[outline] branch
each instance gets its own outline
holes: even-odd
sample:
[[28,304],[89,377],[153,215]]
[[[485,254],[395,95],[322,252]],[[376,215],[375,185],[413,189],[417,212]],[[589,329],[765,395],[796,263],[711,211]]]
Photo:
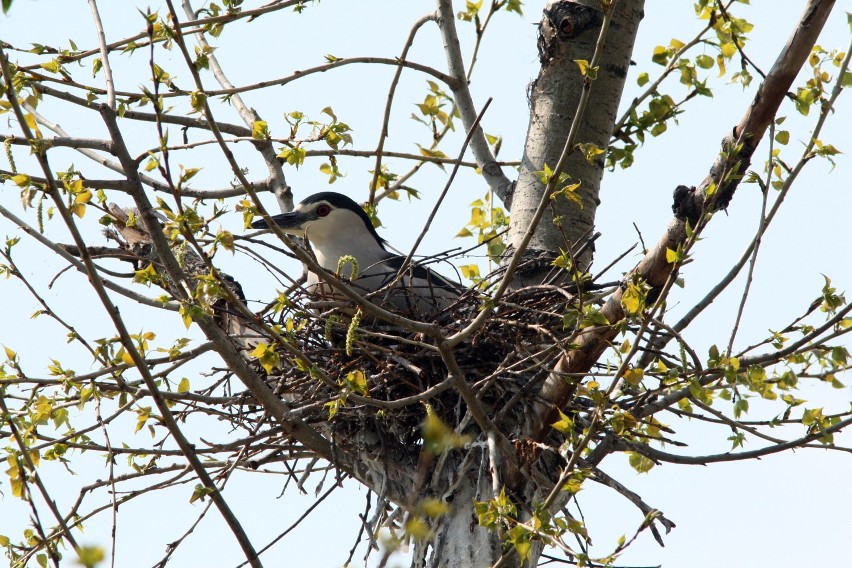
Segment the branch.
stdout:
[[388,136],[388,128],[393,100],[396,90],[408,52],[412,45],[416,35],[419,30],[425,23],[436,19],[436,14],[431,13],[422,17],[415,23],[410,32],[399,59],[399,64],[392,80],[387,97],[381,130],[377,147],[375,151],[376,162],[375,164],[373,178],[369,186],[370,194],[368,201],[371,205],[375,203],[375,195],[381,170],[381,163],[385,141]]
[[[275,86],[283,86],[309,75],[325,72],[336,68],[354,64],[368,64],[406,67],[431,76],[446,84],[452,89],[458,88],[459,80],[452,76],[441,72],[429,66],[409,61],[400,62],[397,58],[389,58],[366,56],[338,58],[332,62],[296,71],[287,76],[237,87],[233,86],[220,89],[200,90],[209,97],[228,97],[238,94]],[[76,82],[65,78],[59,79],[49,76],[21,67],[34,79],[40,82],[52,82],[68,87],[73,87],[91,93],[102,95],[107,93],[105,89]],[[189,96],[191,92],[175,88],[160,94],[163,99]],[[133,100],[139,100],[146,97],[143,92],[116,91],[117,95]],[[199,30],[194,30],[190,33],[195,33]]]
[[481,127],[472,128],[478,114],[469,89],[455,24],[455,16],[451,0],[438,0],[437,21],[443,39],[449,74],[455,80],[448,84],[453,91],[456,105],[466,130],[474,132],[470,144],[474,156],[481,169],[483,177],[490,188],[504,201],[509,197],[513,183],[502,171],[490,149]]
[[[65,260],[80,272],[88,275],[87,269],[84,263],[75,258],[59,245],[50,240],[0,204],[0,215],[10,220],[22,230]],[[105,287],[138,303],[156,308],[177,311],[179,306],[174,303],[164,303],[142,295],[104,279],[103,283]]]
[[[622,439],[615,441],[614,449],[619,449],[635,451],[655,461],[673,463],[685,465],[706,465],[712,463],[751,460],[787,450],[803,447],[819,439],[840,431],[852,424],[852,418],[848,418],[824,429],[815,429],[805,436],[782,443],[778,443],[754,450],[735,453],[712,454],[701,456],[683,456],[659,450],[638,442],[626,441]],[[833,448],[830,444],[825,448]]]
[[[625,281],[641,280],[649,284],[652,289],[660,290],[678,268],[667,261],[667,250],[676,251],[686,243],[688,219],[700,219],[704,209],[713,210],[727,206],[741,179],[740,173],[748,167],[751,156],[801,67],[806,60],[834,4],[834,0],[811,0],[793,34],[760,87],[744,117],[723,142],[722,151],[701,186],[684,199],[685,203],[682,214],[673,219],[661,239],[626,277]],[[608,328],[591,332],[583,331],[572,340],[578,347],[567,357],[563,357],[557,365],[561,373],[587,373],[606,350],[617,333],[617,328],[612,325]],[[574,392],[574,386],[554,376],[542,387],[541,396],[550,408],[539,415],[539,423],[534,431],[536,439],[543,439],[550,432],[557,410],[566,404]],[[624,288],[620,288],[608,300],[600,311],[611,324],[616,324],[626,317],[621,302]],[[711,187],[718,189],[705,206],[706,192]],[[697,228],[691,235],[697,237]]]
[[[220,16],[197,19],[179,24],[182,27],[190,28],[195,27],[204,27],[214,24],[224,24],[243,19],[251,20],[265,14],[303,3],[305,0],[273,0],[267,4],[254,9],[235,12],[228,12]],[[145,46],[148,44],[137,40],[144,40],[149,36],[145,31],[132,36],[106,45],[107,52],[126,49],[129,44],[133,43],[136,48]],[[63,55],[61,59],[62,64],[79,61],[101,52],[101,47],[85,50],[73,55]],[[28,70],[39,68],[38,64],[28,66],[23,66],[20,68]]]
[[[284,200],[282,209],[289,211],[293,208],[292,194],[288,185],[280,162],[270,140],[257,140],[253,143],[261,155],[267,167],[271,184],[270,188],[279,200]],[[203,33],[198,33],[197,38],[198,43],[208,52],[207,56],[210,68],[218,82],[225,88],[234,88],[225,75]],[[239,94],[235,94],[229,99],[247,126],[251,129],[254,123],[261,119],[255,110],[247,108]],[[195,13],[190,4],[190,0],[183,0],[182,4],[188,17],[193,18]],[[196,83],[200,84],[200,79],[192,62],[187,58],[187,64],[191,71],[196,77]],[[177,24],[178,20],[175,16],[172,21]],[[174,9],[169,5],[174,17]],[[187,56],[186,50],[182,49]]]
[[100,47],[101,59],[105,75],[105,79],[107,90],[107,104],[114,109],[116,108],[116,96],[113,78],[103,26],[96,0],[88,0],[97,32]]
[[[660,512],[647,505],[638,494],[632,491],[597,467],[593,467],[593,475],[592,479],[614,490],[623,496],[637,507],[647,517],[655,512],[660,513],[652,519],[658,521],[665,529],[667,534],[670,533],[671,529],[676,527],[675,523],[667,518]],[[665,546],[662,539],[652,521],[649,525],[656,541],[662,546]],[[580,466],[584,465],[582,461]]]

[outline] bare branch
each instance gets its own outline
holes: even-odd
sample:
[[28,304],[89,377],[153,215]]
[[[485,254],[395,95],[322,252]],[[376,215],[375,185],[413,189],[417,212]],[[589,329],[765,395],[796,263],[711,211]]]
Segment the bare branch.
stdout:
[[473,135],[470,143],[473,154],[482,171],[483,177],[490,188],[504,201],[511,192],[512,182],[505,175],[491,152],[481,127],[472,128],[477,116],[477,110],[470,93],[455,24],[455,16],[451,0],[437,0],[437,22],[442,35],[449,73],[455,80],[450,86],[454,93],[456,105],[467,131],[472,131]]

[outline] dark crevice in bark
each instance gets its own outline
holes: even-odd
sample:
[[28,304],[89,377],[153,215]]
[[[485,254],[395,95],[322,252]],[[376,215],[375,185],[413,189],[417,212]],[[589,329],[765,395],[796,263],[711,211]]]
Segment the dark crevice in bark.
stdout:
[[549,5],[543,12],[543,20],[539,27],[538,45],[539,59],[542,67],[546,67],[552,59],[558,56],[563,43],[573,39],[588,30],[599,30],[604,15],[597,9],[571,2],[561,2]]

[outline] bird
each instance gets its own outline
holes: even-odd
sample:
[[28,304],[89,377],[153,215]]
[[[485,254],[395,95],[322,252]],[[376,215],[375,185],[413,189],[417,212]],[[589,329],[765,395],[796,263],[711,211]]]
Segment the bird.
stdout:
[[[406,258],[387,251],[387,242],[378,234],[366,212],[353,200],[344,194],[326,191],[311,195],[302,200],[291,212],[271,216],[271,220],[287,234],[304,238],[309,244],[320,267],[332,275],[338,272],[341,258],[351,256],[357,260],[357,274],[352,263],[344,262],[340,268],[340,275],[349,279],[349,285],[371,302],[410,317],[424,318],[436,315],[455,303],[464,290],[460,285],[423,266],[411,262],[402,277],[397,278]],[[335,294],[321,276],[308,270],[307,290],[316,295]],[[250,224],[253,229],[268,229],[269,225],[264,218]]]

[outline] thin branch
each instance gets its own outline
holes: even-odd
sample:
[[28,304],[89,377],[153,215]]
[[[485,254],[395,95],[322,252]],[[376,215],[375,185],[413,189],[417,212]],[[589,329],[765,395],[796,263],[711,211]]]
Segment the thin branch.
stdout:
[[477,110],[471,96],[455,23],[455,17],[452,0],[437,0],[437,22],[443,39],[449,74],[455,80],[448,84],[453,91],[456,106],[467,131],[474,132],[470,144],[474,156],[481,169],[483,178],[491,189],[504,201],[511,191],[513,184],[498,165],[489,147],[482,128],[472,128],[477,116]]
[[[0,214],[11,221],[27,234],[65,260],[80,272],[88,275],[87,269],[84,263],[75,258],[60,246],[50,240],[0,204]],[[102,279],[104,287],[146,306],[175,311],[180,308],[176,303],[170,302],[163,303],[155,299],[144,296],[133,291],[118,285],[109,280]]]
[[[293,205],[291,192],[286,180],[281,164],[270,140],[256,140],[255,146],[261,155],[269,173],[269,179],[272,183],[270,188],[279,200],[284,200],[284,207],[285,211],[291,210]],[[210,69],[218,82],[225,88],[234,88],[227,78],[203,33],[199,33],[196,37],[197,41],[207,53],[207,57]],[[247,107],[239,94],[235,94],[230,97],[231,103],[245,123],[250,129],[260,118],[256,111]],[[188,17],[193,18],[195,13],[190,4],[190,0],[182,0],[182,4]],[[173,21],[178,22],[177,17]],[[197,85],[200,80],[196,79]]]
[[100,46],[101,60],[103,67],[107,91],[107,103],[114,111],[116,107],[116,96],[112,71],[109,59],[109,55],[102,22],[97,5],[97,0],[88,0],[97,32],[98,40]]
[[[735,453],[731,452],[726,453],[694,456],[683,456],[662,451],[642,443],[620,439],[615,442],[616,447],[636,451],[654,461],[674,463],[684,465],[705,465],[714,463],[751,460],[788,450],[807,446],[810,443],[840,431],[852,425],[852,417],[823,429],[814,429],[811,433],[796,439],[781,443],[772,444],[763,448]],[[826,448],[832,448],[828,444]]]
[[388,94],[378,144],[374,154],[376,158],[373,177],[369,187],[370,191],[368,203],[375,204],[375,194],[378,183],[378,179],[381,173],[381,163],[385,141],[388,136],[388,126],[395,93],[403,69],[403,65],[417,33],[424,24],[430,21],[434,21],[437,17],[435,13],[431,13],[422,17],[416,21],[411,30],[399,58],[399,64],[392,79]]

